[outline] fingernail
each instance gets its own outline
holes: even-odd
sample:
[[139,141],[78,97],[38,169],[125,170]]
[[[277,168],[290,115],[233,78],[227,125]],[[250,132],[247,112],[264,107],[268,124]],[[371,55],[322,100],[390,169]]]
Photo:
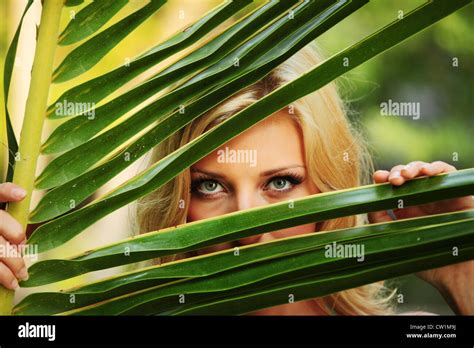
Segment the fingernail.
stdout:
[[26,196],[26,191],[24,189],[18,188],[14,188],[12,191],[12,196],[17,199],[20,199]]
[[11,284],[11,289],[15,290],[20,287],[19,286],[19,285],[17,280],[16,279],[12,281]]
[[20,279],[27,281],[29,277],[26,267],[24,268],[20,271]]

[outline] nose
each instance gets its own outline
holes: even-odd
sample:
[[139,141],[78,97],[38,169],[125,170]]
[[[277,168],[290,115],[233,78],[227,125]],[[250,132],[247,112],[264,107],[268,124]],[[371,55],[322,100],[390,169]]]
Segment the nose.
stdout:
[[235,192],[235,196],[234,211],[239,211],[253,208],[261,206],[267,205],[268,203],[259,193],[249,187],[245,187]]
[[[244,188],[236,192],[235,201],[235,210],[237,211],[249,209],[261,206],[267,205],[268,203],[263,197],[256,192],[250,189],[250,187],[247,189]],[[252,236],[241,239],[238,242],[239,245],[246,245],[253,244],[264,241],[275,239],[268,233]]]

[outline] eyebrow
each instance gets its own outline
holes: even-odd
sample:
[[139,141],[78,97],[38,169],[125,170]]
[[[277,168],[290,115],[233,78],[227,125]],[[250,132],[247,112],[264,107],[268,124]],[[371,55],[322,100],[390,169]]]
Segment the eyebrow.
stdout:
[[[260,174],[260,177],[267,177],[282,171],[291,169],[296,168],[307,168],[303,165],[290,165],[292,166],[287,166],[268,170]],[[206,171],[194,168],[191,168],[191,173],[199,173],[207,175],[211,177],[217,178],[220,179],[225,179],[226,177],[225,175],[219,174],[214,172]]]

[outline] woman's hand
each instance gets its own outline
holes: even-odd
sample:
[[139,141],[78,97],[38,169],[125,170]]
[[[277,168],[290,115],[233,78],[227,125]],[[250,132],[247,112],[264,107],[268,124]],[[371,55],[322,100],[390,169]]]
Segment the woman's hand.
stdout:
[[[474,260],[460,263],[417,273],[419,277],[430,283],[437,288],[454,308],[456,312],[463,314],[474,314],[474,293],[469,293],[474,287]],[[398,165],[394,167],[389,171],[383,170],[376,171],[373,176],[375,183],[380,183],[389,182],[393,185],[398,186],[402,185],[407,181],[419,176],[429,176],[456,171],[456,168],[444,162],[438,161],[430,163],[418,161],[411,162],[407,165]],[[474,196],[464,197],[446,200],[415,206],[408,207],[401,209],[394,209],[393,211],[397,219],[409,218],[474,208]],[[369,222],[385,222],[393,220],[386,211],[369,213]]]
[[[20,223],[16,220],[4,210],[0,210],[0,284],[9,289],[16,289],[18,286],[18,279],[24,280],[28,279],[28,275],[24,260],[20,252],[20,246],[26,244],[26,234]],[[21,201],[26,195],[26,191],[14,184],[10,183],[0,184],[0,202],[14,202]]]

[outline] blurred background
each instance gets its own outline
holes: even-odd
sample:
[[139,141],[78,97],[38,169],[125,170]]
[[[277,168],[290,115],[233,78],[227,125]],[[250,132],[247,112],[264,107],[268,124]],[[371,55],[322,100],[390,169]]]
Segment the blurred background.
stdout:
[[[472,24],[474,9],[472,4],[352,71],[339,79],[340,90],[350,109],[348,117],[362,131],[370,145],[377,169],[386,169],[415,160],[429,161],[444,160],[460,169],[474,166],[474,101],[474,38]],[[169,0],[167,4],[124,40],[92,69],[79,77],[64,83],[53,85],[50,95],[50,102],[55,101],[65,90],[117,67],[183,29],[221,2],[220,0]],[[324,56],[328,57],[351,45],[425,2],[421,0],[373,0],[316,40]],[[20,39],[18,54],[10,90],[9,108],[17,137],[20,132],[35,45],[35,23],[39,23],[40,9],[37,0],[27,15]],[[103,219],[59,250],[47,253],[46,257],[67,257],[75,250],[84,250],[130,236],[130,207],[126,207]],[[391,280],[390,284],[399,289],[401,310],[423,310],[441,314],[453,314],[437,291],[414,276],[406,276]],[[0,62],[1,67],[27,0],[0,0]],[[420,118],[408,117],[382,116],[380,105],[390,100],[397,102],[416,102],[420,107]],[[147,0],[132,0],[101,31],[146,4]],[[99,196],[137,172],[143,163],[137,163],[100,190]],[[72,16],[92,1],[87,0],[81,5],[64,9],[61,28],[66,26]],[[46,287],[51,290],[73,285],[79,281],[93,279],[94,273]],[[71,50],[80,44],[57,48],[56,67]],[[43,140],[59,124],[48,121]],[[2,155],[5,160],[4,125],[0,124]],[[236,16],[234,21],[265,1],[260,0]],[[180,57],[174,55],[158,66],[156,72]],[[141,75],[124,88],[134,85],[148,76]],[[38,173],[50,159],[43,155]],[[123,88],[104,101],[124,92]],[[17,295],[20,299],[27,290],[22,290]],[[33,205],[40,198],[39,193],[34,198]],[[3,107],[0,112],[3,123]],[[116,272],[112,270],[98,275]],[[3,102],[3,91],[0,98]]]

